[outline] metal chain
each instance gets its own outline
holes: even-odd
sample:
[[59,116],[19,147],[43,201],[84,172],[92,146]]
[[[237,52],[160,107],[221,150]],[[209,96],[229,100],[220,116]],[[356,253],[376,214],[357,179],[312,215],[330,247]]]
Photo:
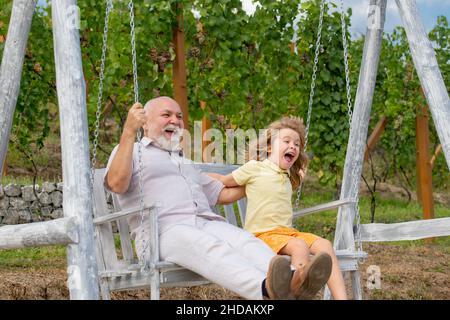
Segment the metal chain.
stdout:
[[134,7],[133,0],[130,0],[128,6],[130,13],[130,26],[132,53],[133,76],[134,84],[134,88],[135,102],[139,102],[139,90],[138,81],[137,70],[136,47],[135,34],[135,30]]
[[350,125],[351,125],[352,115],[352,102],[351,95],[350,76],[348,60],[348,45],[346,35],[346,29],[345,14],[343,4],[343,0],[340,0],[341,18],[342,38],[343,44],[345,72],[346,88],[347,103],[347,107],[348,117]]
[[103,94],[103,86],[105,65],[107,46],[109,18],[113,5],[112,0],[106,0],[106,8],[104,25],[103,40],[102,48],[101,63],[99,77],[99,82],[97,102],[96,116],[95,125],[93,145],[93,152],[91,164],[91,188],[93,188],[94,182],[94,171],[96,166],[97,160],[97,152],[99,132],[101,110]]
[[[132,0],[130,0],[128,4],[130,15],[130,30],[131,38],[132,60],[133,71],[134,93],[134,101],[135,103],[139,102],[139,91],[137,69],[137,61],[135,33],[134,5],[133,0]],[[143,169],[142,156],[142,142],[141,144],[142,135],[140,129],[137,133],[138,151],[138,166],[139,188],[139,199],[140,215],[141,219],[140,224],[142,233],[145,233],[145,229],[143,228],[144,222],[144,207],[143,182],[142,173]],[[145,253],[150,245],[145,236],[142,237],[143,241],[143,249],[139,260],[141,265],[141,269],[144,273],[150,269],[150,261],[146,257]]]
[[[347,108],[349,127],[351,130],[352,118],[353,114],[352,109],[351,88],[350,83],[350,76],[348,60],[348,45],[346,35],[346,28],[345,15],[343,3],[343,0],[340,0],[341,21],[342,35],[344,54],[345,73],[346,85]],[[352,179],[353,183],[351,187],[350,194],[355,194],[355,224],[356,230],[354,230],[355,237],[355,241],[357,246],[358,251],[363,251],[361,237],[361,230],[359,200],[359,180],[355,175],[355,171],[358,166],[356,165],[352,165],[353,170],[352,175]],[[357,259],[361,263],[363,259]]]
[[[305,138],[304,153],[307,149],[308,138],[310,125],[311,116],[312,112],[313,100],[315,93],[315,86],[317,70],[318,60],[320,51],[321,43],[321,37],[323,22],[325,0],[322,0],[320,8],[320,15],[319,19],[318,32],[315,47],[315,55],[314,60],[312,77],[309,97],[307,118],[305,132]],[[294,208],[298,208],[302,190],[303,181],[301,181],[300,185],[297,189],[297,194],[294,206]]]

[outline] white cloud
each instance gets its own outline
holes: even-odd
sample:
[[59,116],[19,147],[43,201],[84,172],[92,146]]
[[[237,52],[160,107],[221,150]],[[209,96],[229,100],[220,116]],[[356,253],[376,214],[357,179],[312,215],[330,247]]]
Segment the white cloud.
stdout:
[[432,6],[433,5],[450,5],[450,0],[416,0],[416,1],[419,6],[423,4],[426,5]]
[[[419,13],[426,30],[430,30],[435,25],[437,16],[440,15],[445,15],[450,19],[450,0],[417,0],[417,5]],[[352,13],[350,33],[355,37],[366,33],[369,0],[344,0],[344,8],[352,7]],[[400,15],[395,0],[387,0],[386,17],[384,29],[387,32],[391,32],[397,26],[402,24]],[[337,4],[339,5],[339,1],[330,0]]]
[[256,10],[257,6],[260,6],[260,3],[257,1],[255,2],[251,0],[241,0],[243,9],[248,15],[252,15]]

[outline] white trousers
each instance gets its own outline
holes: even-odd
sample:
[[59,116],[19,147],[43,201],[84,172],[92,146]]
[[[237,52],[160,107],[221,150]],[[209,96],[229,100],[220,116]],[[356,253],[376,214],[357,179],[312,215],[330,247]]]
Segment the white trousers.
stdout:
[[[263,241],[255,237],[251,233],[225,222],[207,220],[197,216],[195,223],[185,224],[175,224],[166,229],[160,236],[160,259],[178,264],[199,274],[212,282],[232,291],[244,298],[253,300],[262,299],[262,282],[266,277],[270,261],[275,254]],[[140,242],[139,232],[136,237],[136,244],[138,249]]]

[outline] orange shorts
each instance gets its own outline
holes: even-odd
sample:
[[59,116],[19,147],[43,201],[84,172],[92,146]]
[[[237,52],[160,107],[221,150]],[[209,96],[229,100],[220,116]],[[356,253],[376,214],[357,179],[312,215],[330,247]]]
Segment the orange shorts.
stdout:
[[315,240],[320,239],[320,237],[314,234],[301,232],[293,228],[280,227],[265,232],[255,233],[256,237],[264,241],[274,252],[278,254],[281,249],[293,238],[296,238],[304,240],[310,248]]

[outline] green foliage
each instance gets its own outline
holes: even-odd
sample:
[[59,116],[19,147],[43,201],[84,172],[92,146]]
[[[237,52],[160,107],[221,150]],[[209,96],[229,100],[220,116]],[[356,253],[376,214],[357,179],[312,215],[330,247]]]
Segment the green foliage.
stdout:
[[[174,57],[172,39],[172,25],[176,18],[176,12],[171,5],[174,1],[144,1],[144,3],[136,4],[134,8],[136,40],[137,62],[139,81],[140,100],[145,102],[155,94],[172,95],[172,72],[171,63]],[[117,119],[119,127],[123,126],[128,109],[134,101],[130,27],[130,20],[127,2],[119,1],[114,1],[114,8],[110,15],[107,51],[107,57],[105,63],[105,71],[103,100],[107,107],[101,111],[104,119],[110,117]],[[81,28],[80,32],[85,75],[89,86],[88,105],[90,128],[93,127],[97,105],[98,87],[101,60],[101,51],[104,26],[105,7],[103,2],[78,1],[81,18]],[[111,137],[106,133],[103,138],[109,141],[118,141],[119,136]]]
[[[309,148],[315,156],[310,166],[319,173],[320,181],[325,183],[330,182],[336,183],[342,172],[345,156],[347,142],[349,130],[349,122],[347,114],[344,56],[342,42],[341,16],[338,12],[330,12],[326,6],[327,13],[324,17],[321,46],[318,67],[318,74],[316,84],[309,140],[310,142]],[[301,60],[307,62],[304,71],[305,78],[301,87],[303,99],[301,113],[305,115],[307,106],[314,53],[314,45],[317,35],[317,27],[319,14],[318,1],[313,5],[309,4],[305,20],[300,21],[299,32],[301,36],[299,44]],[[350,12],[345,16],[347,28],[346,35],[349,44],[350,43],[348,28],[350,25]],[[350,67],[353,63],[353,58],[350,54],[349,59]]]
[[[435,49],[439,66],[444,82],[447,86],[447,91],[450,92],[450,31],[449,24],[445,16],[438,16],[436,25],[429,34],[429,39],[435,43]],[[449,188],[450,175],[445,158],[442,154],[436,158],[433,169],[433,181],[440,186],[445,185]],[[436,132],[433,129],[433,147],[436,147],[439,143]]]
[[[235,126],[245,130],[249,128],[263,128],[283,115],[298,115],[306,118],[319,16],[319,1],[306,1],[300,5],[300,1],[263,1],[252,16],[247,16],[240,7],[240,1],[217,2],[197,1],[195,6],[202,13],[197,25],[194,40],[189,42],[188,59],[190,98],[194,111],[200,100],[207,101],[207,113],[223,115],[225,119],[215,125],[223,130]],[[348,126],[345,91],[344,71],[340,16],[337,12],[331,13],[327,4],[322,35],[322,44],[317,76],[309,150],[314,153],[315,159],[310,166],[321,173],[322,182],[334,181],[341,173],[346,149],[341,147],[346,143],[348,136]],[[291,53],[290,46],[294,33],[293,21],[300,12],[302,17],[297,25],[298,29],[297,54]],[[194,119],[203,114],[193,111]],[[350,23],[347,15],[347,26]]]
[[[369,129],[369,133],[381,117],[386,115],[388,123],[380,141],[377,146],[377,150],[385,166],[384,178],[393,177],[403,185],[407,185],[410,189],[415,181],[416,169],[416,126],[415,122],[417,107],[427,105],[412,59],[405,31],[402,27],[398,27],[390,34],[385,34],[383,41],[372,108],[372,120]],[[448,83],[450,72],[449,63],[450,59],[449,32],[448,24],[446,18],[442,16],[437,19],[437,24],[429,35],[430,40],[434,42],[438,62],[445,83]],[[442,188],[448,185],[449,175],[445,159],[442,155],[437,158],[433,171],[433,181],[436,187]],[[430,115],[430,143],[432,147],[429,153],[433,153],[439,142],[432,120]],[[362,56],[364,38],[353,42],[354,56]],[[355,70],[359,69],[358,64]]]
[[[229,128],[263,128],[283,115],[298,115],[306,119],[319,15],[319,0],[270,1],[262,0],[252,16],[248,16],[242,9],[240,0],[215,1],[207,0],[145,0],[134,3],[140,100],[144,102],[156,95],[173,95],[172,77],[174,57],[173,30],[177,23],[177,13],[183,8],[190,123],[205,116],[218,116],[212,125],[222,130]],[[338,184],[342,172],[349,130],[347,109],[340,15],[331,1],[326,3],[308,149],[314,156],[310,166],[319,176],[321,183]],[[387,116],[389,122],[378,148],[384,152],[389,176],[395,177],[402,171],[415,176],[415,111],[417,106],[425,103],[413,65],[404,31],[398,28],[384,37],[369,131],[382,116]],[[50,124],[57,125],[53,48],[51,25],[51,7],[37,11],[34,17],[25,59],[21,90],[14,119],[11,150],[21,147],[21,152],[33,158],[48,139]],[[113,145],[117,143],[128,109],[134,101],[130,37],[130,21],[127,1],[114,1],[114,8],[110,17],[101,122],[99,163],[104,164]],[[88,90],[87,102],[90,130],[92,135],[97,103],[100,63],[105,9],[104,1],[79,0],[81,19],[80,34],[85,77]],[[434,42],[444,81],[449,84],[449,27],[445,17],[440,17],[429,38]],[[364,39],[351,40],[346,29],[350,52],[349,59],[353,97],[355,96]],[[0,0],[0,55],[3,51],[2,36],[6,36],[12,1]],[[435,164],[434,173],[437,185],[448,183],[448,171],[444,157],[439,156]],[[299,13],[296,47],[297,54],[291,53],[290,46],[294,33],[293,21]],[[430,128],[432,143],[435,147],[438,141],[434,128]],[[351,9],[345,15],[348,28],[350,24]],[[206,101],[206,111],[200,108],[200,101]],[[192,6],[199,12],[200,17],[194,16]]]
[[[37,10],[34,15],[33,19],[24,61],[21,83],[21,88],[16,107],[11,135],[12,148],[16,148],[27,157],[32,157],[32,154],[43,148],[45,140],[49,134],[50,127],[49,123],[55,120],[55,114],[50,112],[50,105],[56,103],[56,89],[54,77],[54,65],[51,23],[45,10]],[[12,1],[0,0],[0,36],[6,37],[8,28],[9,18],[12,7]],[[0,55],[3,52],[4,42],[0,42]]]
[[383,44],[381,59],[383,60],[383,68],[378,69],[384,74],[381,79],[385,80],[381,83],[379,90],[384,99],[380,103],[373,106],[378,109],[380,114],[384,114],[388,117],[389,125],[386,130],[386,135],[383,135],[382,144],[388,152],[392,160],[392,169],[396,172],[401,168],[413,168],[415,165],[415,120],[416,108],[420,105],[426,104],[424,98],[421,94],[420,84],[412,62],[412,58],[409,52],[409,48],[405,33],[403,28],[397,27],[392,34],[387,36]]
[[0,269],[4,270],[11,268],[28,268],[33,267],[38,268],[64,268],[66,265],[66,246],[48,246],[46,247],[42,247],[18,249],[0,250]]

